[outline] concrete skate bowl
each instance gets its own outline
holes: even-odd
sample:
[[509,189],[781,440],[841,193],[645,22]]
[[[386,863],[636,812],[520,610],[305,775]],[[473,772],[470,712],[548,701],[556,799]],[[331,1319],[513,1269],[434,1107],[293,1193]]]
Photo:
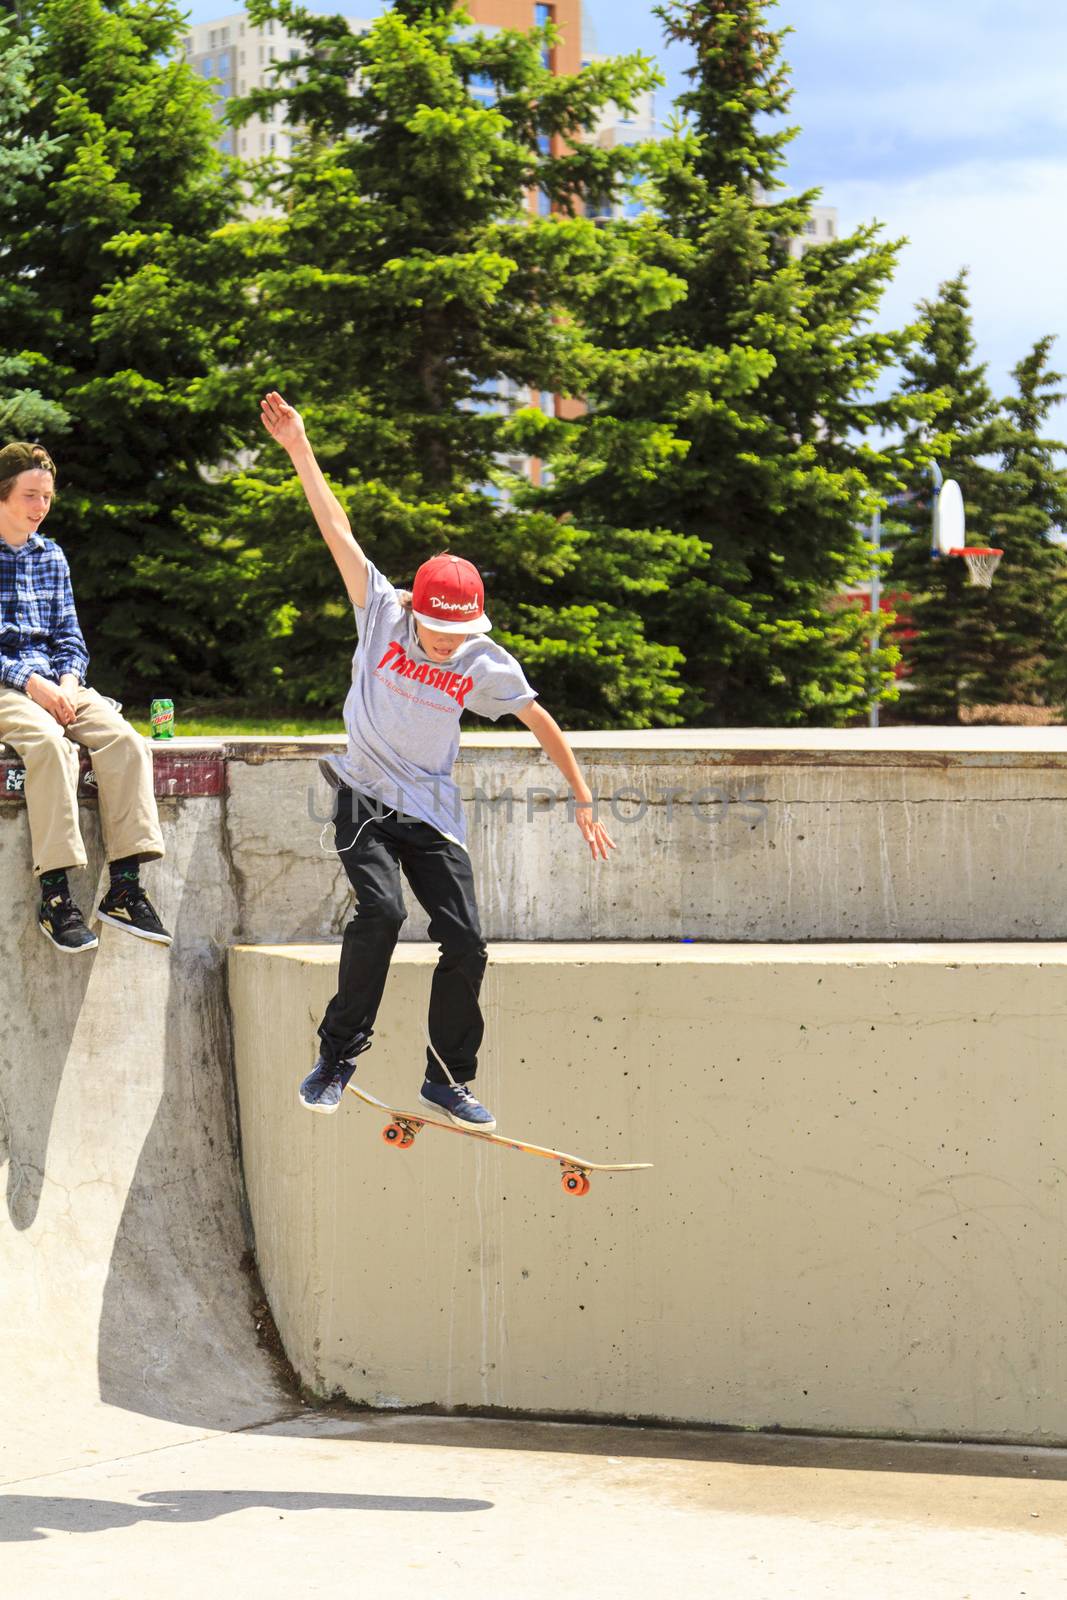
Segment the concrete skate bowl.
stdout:
[[[0,882],[5,890],[9,931],[0,1008],[0,1450],[10,1450],[20,1478],[106,1453],[146,1450],[184,1430],[245,1429],[296,1409],[256,1328],[257,1287],[246,1266],[248,1231],[234,1101],[226,952],[235,945],[336,942],[350,902],[343,868],[320,850],[321,808],[308,797],[316,780],[316,745],[184,745],[156,773],[168,860],[145,877],[176,942],[169,952],[108,929],[91,957],[63,957],[35,929],[35,890],[22,799],[0,800]],[[939,1101],[941,1116],[983,1113],[975,1101],[973,1061],[990,1077],[988,1103],[1016,1144],[990,1177],[966,1172],[966,1182],[996,1184],[1015,1173],[1031,1208],[997,1259],[1005,1284],[1022,1275],[1045,1287],[1002,1343],[1018,1370],[1051,1329],[1062,1289],[1051,1206],[1058,1177],[1028,1122],[1057,1087],[1067,861],[1057,843],[1067,816],[1067,751],[1059,730],[1025,730],[1034,748],[967,732],[967,749],[587,739],[581,758],[602,792],[644,786],[694,799],[648,806],[643,823],[622,827],[611,875],[579,862],[571,829],[540,800],[512,821],[492,808],[474,816],[473,852],[490,940],[644,941],[1031,939],[1042,947],[992,955],[993,976],[972,978],[958,955],[910,956],[935,974],[921,1006],[876,1002],[904,1016],[931,1058],[923,1084],[936,1087],[937,1073],[960,1070]],[[277,1138],[295,1111],[293,1062],[314,1040],[314,984],[285,1011],[291,1046],[246,1051],[242,1114],[261,1104],[260,1126],[276,1141],[250,1164],[260,1195],[310,1207],[336,1176]],[[1058,1390],[1053,1375],[1011,1394],[1011,1413],[968,1411],[961,1399],[947,1424],[888,1411],[887,1427],[1040,1439],[1048,1426],[1064,1437],[1062,1403],[1050,1418],[1045,1396]],[[461,761],[462,782],[494,794],[546,780],[528,743],[476,736]],[[654,1137],[603,1151],[659,1160],[660,1237],[670,1237],[675,1202],[661,1174],[673,1162],[686,1182],[708,1165],[678,1160],[668,1099]],[[783,987],[779,1037],[767,1041],[788,1083],[797,1052],[795,1015],[823,1014],[826,986],[798,999]],[[748,1423],[865,1428],[882,1421],[859,1402],[845,1415],[835,1401],[809,1414],[743,1412]],[[323,1241],[288,1242],[289,1294],[273,1308],[314,1318],[307,1264]],[[897,1202],[920,1209],[940,1190],[883,1186],[894,1201],[870,1225],[901,1239]],[[92,867],[73,886],[86,910],[103,861],[94,803],[83,811]],[[714,1038],[734,981],[708,970],[703,1038]],[[669,1402],[660,1388],[642,1398],[639,1410],[720,1421],[728,1414]],[[516,997],[492,1019],[502,1065],[514,1057]],[[513,1101],[516,1122],[563,1132],[560,1119]],[[293,1137],[342,1139],[327,1119],[302,1119]],[[1033,1079],[1005,1102],[1024,1037]],[[989,1004],[960,1007],[946,986],[988,988]],[[501,1403],[551,1410],[559,1394],[521,1396],[510,1389]],[[706,818],[695,798],[718,777],[729,807],[713,804]],[[857,1161],[877,1158],[877,1121],[852,1146]],[[545,1174],[514,1166],[486,1172],[532,1185]],[[982,1252],[972,1251],[967,1283],[989,1281]],[[1003,1023],[994,1053],[984,1019],[990,1007]],[[634,1395],[611,1392],[605,1412],[626,1411]],[[999,1218],[997,1193],[981,1189],[982,1212]],[[975,1030],[950,1050],[939,1042],[958,1026]],[[618,1322],[617,1301],[602,1296],[606,1325]],[[482,1404],[484,1381],[476,1373],[468,1403]],[[852,970],[850,947],[826,960]],[[760,1175],[769,1207],[780,1190]],[[923,1281],[937,1310],[937,1274]],[[721,1106],[709,1107],[708,1126],[721,1126]],[[748,1012],[736,1020],[752,1049]],[[559,1041],[545,1040],[545,1059],[556,1059]],[[865,1019],[870,995],[847,1015]],[[928,1340],[931,1370],[938,1368],[936,1339]],[[695,1214],[717,1218],[723,1207],[705,1205]],[[941,1156],[930,1151],[931,1172],[941,1178]]]
[[[5,1358],[0,1388],[5,1442],[23,1476],[36,1465],[51,1468],[122,1445],[135,1417],[195,1429],[238,1429],[294,1409],[267,1350],[257,1343],[255,1278],[250,1272],[240,1187],[223,957],[235,924],[235,900],[221,845],[224,799],[211,795],[160,801],[169,859],[151,870],[151,890],[176,938],[171,951],[105,928],[97,952],[72,958],[53,949],[35,927],[36,903],[24,809],[9,803],[0,808],[0,870],[10,927],[0,1021],[0,1159],[6,1164],[6,1203],[0,1216],[0,1322]],[[71,877],[76,897],[88,911],[103,863],[95,807],[82,812],[91,869]],[[151,1448],[153,1433],[137,1432],[137,1449]]]

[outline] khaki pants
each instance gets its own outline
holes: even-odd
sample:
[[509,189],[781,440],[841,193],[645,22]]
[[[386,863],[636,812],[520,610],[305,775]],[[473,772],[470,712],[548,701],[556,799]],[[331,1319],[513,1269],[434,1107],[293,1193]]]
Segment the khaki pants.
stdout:
[[146,861],[163,857],[164,849],[153,789],[152,757],[146,742],[104,697],[84,686],[72,693],[77,719],[65,728],[21,691],[0,684],[0,740],[16,750],[25,767],[25,788],[35,873],[86,865],[87,858],[79,827],[77,796],[79,767],[78,744],[90,750],[97,782],[102,830],[109,861],[135,855]]

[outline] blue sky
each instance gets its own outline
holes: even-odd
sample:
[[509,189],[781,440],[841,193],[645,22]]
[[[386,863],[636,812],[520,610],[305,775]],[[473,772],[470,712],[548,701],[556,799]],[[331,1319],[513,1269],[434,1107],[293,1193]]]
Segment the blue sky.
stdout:
[[[825,203],[838,206],[843,228],[878,218],[892,237],[909,237],[895,281],[885,299],[881,320],[886,327],[908,319],[915,302],[964,265],[969,266],[978,348],[996,390],[1007,388],[1011,366],[1044,333],[1061,334],[1057,360],[1067,369],[1067,299],[1061,287],[1067,255],[1067,9],[1056,0],[950,0],[899,0],[860,7],[855,0],[785,0],[770,12],[774,25],[794,28],[785,48],[796,88],[790,118],[803,129],[791,149],[788,177],[792,187],[820,186]],[[658,58],[669,80],[657,99],[661,118],[684,83],[685,52],[665,49],[651,0],[585,0],[595,49],[602,54],[641,50]],[[224,14],[230,5],[194,0],[193,20]],[[339,9],[369,17],[385,7],[374,0],[353,0]]]
[[[785,0],[769,13],[775,26],[793,27],[785,46],[795,90],[789,119],[803,129],[790,150],[789,181],[795,188],[820,187],[825,203],[838,206],[844,229],[878,218],[891,236],[909,238],[880,320],[887,326],[907,320],[916,301],[965,264],[970,270],[976,337],[995,389],[1008,388],[1010,369],[1039,336],[1058,334],[1057,360],[1067,370],[1067,297],[1063,289],[1067,242],[1067,8],[1052,0],[934,0],[894,0],[862,7],[853,0]],[[685,53],[661,46],[658,23],[647,0],[586,0],[599,51],[644,50],[659,57],[669,82],[658,98],[661,116],[684,84]]]

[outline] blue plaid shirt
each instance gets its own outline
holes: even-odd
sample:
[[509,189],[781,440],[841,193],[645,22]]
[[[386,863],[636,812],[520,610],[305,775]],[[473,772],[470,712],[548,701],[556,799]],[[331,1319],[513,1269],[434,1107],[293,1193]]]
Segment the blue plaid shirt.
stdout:
[[58,683],[63,674],[72,673],[83,683],[89,658],[76,613],[67,559],[54,541],[34,532],[22,546],[12,546],[0,538],[0,683],[22,690],[33,673]]

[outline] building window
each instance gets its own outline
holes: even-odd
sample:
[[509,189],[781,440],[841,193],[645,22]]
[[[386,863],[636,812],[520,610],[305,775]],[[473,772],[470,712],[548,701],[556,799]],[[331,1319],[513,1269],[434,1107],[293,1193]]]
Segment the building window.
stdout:
[[550,197],[544,189],[539,189],[537,193],[537,214],[541,217],[547,217],[552,215],[552,202]]
[[829,237],[834,237],[834,224],[831,219],[827,219],[826,224],[826,232]]
[[225,76],[229,74],[230,65],[228,52],[224,52],[218,57],[217,70],[218,75]]
[[213,70],[213,63],[211,57],[204,57],[201,64],[201,71],[204,77],[208,77],[212,76]]
[[[544,27],[554,21],[554,6],[550,4],[539,3],[534,6],[535,27]],[[549,71],[552,67],[552,54],[550,46],[546,43],[542,49],[542,65]]]
[[815,235],[817,230],[817,224],[815,219],[808,219],[805,223],[804,228],[804,232],[809,235]]

